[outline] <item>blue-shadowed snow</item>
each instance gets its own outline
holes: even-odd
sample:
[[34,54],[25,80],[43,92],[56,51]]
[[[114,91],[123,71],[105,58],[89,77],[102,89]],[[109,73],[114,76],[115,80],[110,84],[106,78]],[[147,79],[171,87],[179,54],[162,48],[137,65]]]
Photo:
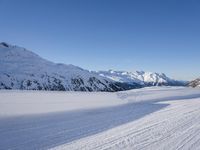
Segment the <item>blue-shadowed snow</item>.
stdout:
[[191,88],[173,87],[153,87],[114,93],[96,92],[92,93],[86,92],[59,92],[25,91],[0,91],[0,149],[47,149],[51,148],[56,149],[134,149],[198,149],[200,145],[200,94],[200,90]]

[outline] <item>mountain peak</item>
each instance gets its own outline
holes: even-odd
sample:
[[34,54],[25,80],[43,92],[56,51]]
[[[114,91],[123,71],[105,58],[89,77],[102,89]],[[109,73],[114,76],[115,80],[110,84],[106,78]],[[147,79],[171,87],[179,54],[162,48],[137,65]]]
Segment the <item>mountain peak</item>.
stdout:
[[14,45],[11,45],[7,43],[3,42],[1,42],[0,45],[1,50],[0,52],[0,56],[2,61],[12,61],[17,63],[16,61],[22,62],[20,61],[26,59],[28,62],[34,59],[43,59],[38,56],[38,55],[33,52],[26,49],[25,48]]
[[1,42],[0,45],[2,47],[9,48],[11,46],[9,44],[5,42]]
[[49,61],[42,58],[38,55],[33,52],[26,49],[22,47],[14,46],[8,44],[3,41],[0,45],[0,67],[1,65],[0,74],[0,89],[16,89],[39,90],[62,90],[85,91],[117,91],[125,89],[116,84],[112,81],[89,71],[73,65],[57,64]]
[[1,68],[0,73],[0,89],[15,89],[56,90],[63,90],[86,91],[116,91],[142,87],[146,86],[165,85],[177,85],[174,81],[167,78],[164,74],[150,73],[141,71],[139,72],[115,71],[114,70],[94,72],[83,69],[79,67],[73,65],[57,64],[42,58],[38,55],[33,52],[26,49],[22,47],[15,46],[2,42],[0,45],[0,64]]
[[123,71],[116,71],[110,70],[108,71],[100,71],[97,73],[101,76],[108,78],[117,82],[126,83],[138,83],[142,85],[150,86],[161,85],[177,85],[182,84],[178,81],[171,79],[168,77],[163,73],[150,72],[140,71],[131,72]]
[[188,86],[192,87],[196,87],[200,88],[200,77],[188,83]]

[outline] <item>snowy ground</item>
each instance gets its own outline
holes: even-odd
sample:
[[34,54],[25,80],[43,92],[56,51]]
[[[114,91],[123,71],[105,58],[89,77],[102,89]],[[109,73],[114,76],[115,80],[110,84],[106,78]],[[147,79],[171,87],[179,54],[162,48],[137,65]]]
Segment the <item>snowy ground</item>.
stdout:
[[0,91],[0,149],[51,149],[87,149],[135,149],[133,150],[150,149],[200,149],[200,90],[196,89],[176,87],[154,87],[127,91],[115,93],[106,93],[68,92],[52,92],[30,91]]

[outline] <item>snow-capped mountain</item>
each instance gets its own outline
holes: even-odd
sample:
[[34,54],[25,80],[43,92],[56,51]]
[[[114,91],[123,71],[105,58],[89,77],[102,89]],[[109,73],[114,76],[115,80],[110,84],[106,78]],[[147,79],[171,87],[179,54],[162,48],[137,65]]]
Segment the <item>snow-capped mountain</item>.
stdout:
[[180,83],[167,77],[163,74],[144,72],[134,72],[136,73],[117,71],[103,71],[97,72],[85,70],[79,67],[73,65],[57,64],[42,58],[36,54],[24,48],[7,44],[3,42],[4,43],[0,43],[0,89],[17,89],[40,90],[52,90],[75,91],[118,91],[144,87],[146,86],[167,85],[178,85]]
[[0,89],[19,89],[42,90],[62,90],[85,91],[113,91],[126,90],[118,85],[120,84],[115,83],[111,80],[104,77],[102,77],[95,73],[92,73],[88,71],[78,67],[72,65],[58,64],[48,61],[42,58],[36,54],[24,48],[10,45],[6,43],[0,43]]
[[121,71],[116,71],[110,70],[108,71],[101,71],[97,72],[100,76],[108,78],[117,82],[126,83],[134,84],[136,83],[142,86],[154,86],[171,85],[183,85],[183,82],[178,81],[171,79],[168,77],[163,73],[156,73],[140,71],[133,72]]
[[198,78],[188,83],[188,86],[193,87],[195,87],[200,88],[200,78]]

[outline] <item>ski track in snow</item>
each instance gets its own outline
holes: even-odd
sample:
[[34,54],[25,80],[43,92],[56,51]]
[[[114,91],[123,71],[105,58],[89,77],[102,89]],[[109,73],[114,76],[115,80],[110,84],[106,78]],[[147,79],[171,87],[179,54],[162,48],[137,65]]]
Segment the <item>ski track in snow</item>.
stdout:
[[[187,149],[200,149],[200,90],[196,89],[175,87],[154,87],[114,93],[75,93],[54,92],[58,98],[49,102],[59,102],[55,111],[50,104],[47,108],[48,100],[41,104],[36,92],[27,91],[26,94],[33,97],[29,100],[27,96],[18,96],[24,92],[18,91],[0,91],[0,108],[5,107],[4,109],[0,109],[0,149],[53,149],[58,150],[62,149],[79,150],[84,150],[127,149],[141,150],[152,149],[167,149]],[[23,98],[27,100],[34,107],[30,111],[26,109],[27,105],[23,103]],[[76,94],[75,103],[70,103],[70,98],[74,97]],[[66,97],[68,105],[74,109],[67,108],[64,98]],[[10,93],[14,93],[15,100],[9,100],[13,98]],[[38,105],[40,105],[39,110],[40,113],[36,113]],[[97,104],[91,102],[91,98],[95,100]],[[51,95],[47,91],[46,98]],[[17,108],[11,111],[15,104]],[[107,103],[100,98],[105,99],[105,94]],[[87,107],[83,104],[89,102]],[[43,91],[43,99],[46,99]],[[66,106],[66,111],[62,106]],[[3,116],[4,113],[8,116]],[[5,98],[7,102],[5,105]]]

